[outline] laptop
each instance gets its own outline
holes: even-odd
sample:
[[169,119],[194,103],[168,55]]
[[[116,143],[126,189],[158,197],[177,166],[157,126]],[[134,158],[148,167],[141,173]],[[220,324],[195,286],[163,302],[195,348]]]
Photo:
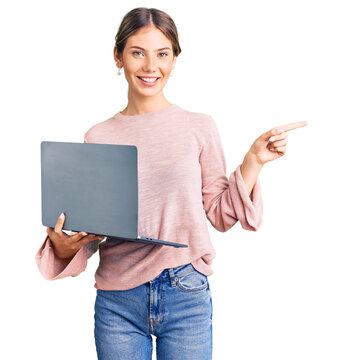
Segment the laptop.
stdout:
[[104,236],[115,239],[142,243],[164,245],[179,247],[189,247],[185,244],[172,242],[162,239],[155,239],[147,236],[150,234],[138,234],[138,188],[137,147],[133,145],[125,145],[85,143],[41,141],[41,187],[42,225],[54,228],[61,212],[65,213],[65,221],[62,229],[77,232],[84,231],[90,233]]

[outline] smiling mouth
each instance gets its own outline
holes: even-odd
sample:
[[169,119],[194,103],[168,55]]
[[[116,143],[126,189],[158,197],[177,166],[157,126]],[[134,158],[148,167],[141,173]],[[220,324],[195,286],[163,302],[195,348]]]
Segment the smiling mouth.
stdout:
[[159,77],[143,77],[137,76],[138,78],[144,81],[149,82],[154,82],[159,79],[161,78]]
[[147,87],[153,87],[157,85],[159,83],[160,77],[142,77],[138,76],[136,77],[140,80],[141,84]]

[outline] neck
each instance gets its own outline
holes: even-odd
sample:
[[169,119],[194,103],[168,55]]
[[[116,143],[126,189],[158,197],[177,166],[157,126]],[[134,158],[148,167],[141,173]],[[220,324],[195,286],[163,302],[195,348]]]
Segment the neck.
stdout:
[[124,115],[138,115],[146,113],[160,110],[166,108],[172,104],[165,98],[163,94],[158,96],[150,97],[145,96],[143,97],[132,96],[131,97],[129,93],[128,103],[125,109],[120,112]]

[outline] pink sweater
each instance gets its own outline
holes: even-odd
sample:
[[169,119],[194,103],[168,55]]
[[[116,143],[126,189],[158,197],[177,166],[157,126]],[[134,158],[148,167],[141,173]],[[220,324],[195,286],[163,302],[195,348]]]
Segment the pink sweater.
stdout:
[[133,288],[151,280],[165,269],[191,263],[199,271],[206,275],[213,275],[211,265],[216,253],[210,239],[206,219],[220,232],[226,232],[239,220],[243,229],[256,231],[262,223],[263,208],[259,178],[254,187],[250,198],[240,171],[240,164],[227,179],[225,160],[220,138],[216,124],[211,116],[185,110],[175,103],[164,109],[134,116],[123,115],[119,112],[107,120],[94,125],[84,134],[84,141],[88,143],[98,143],[136,145],[138,149],[138,182],[139,190],[138,235],[188,244],[188,248],[179,248],[163,245],[155,245],[115,240],[108,237],[105,241],[96,240],[82,247],[69,263],[56,257],[48,235],[35,256],[39,270],[45,279],[51,280],[78,275],[86,269],[87,259],[99,249],[100,262],[95,274],[95,288],[106,290],[123,290]]

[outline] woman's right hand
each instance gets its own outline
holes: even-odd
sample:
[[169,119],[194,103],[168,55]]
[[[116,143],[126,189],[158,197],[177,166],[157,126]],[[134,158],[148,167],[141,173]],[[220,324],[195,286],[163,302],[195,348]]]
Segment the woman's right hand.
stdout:
[[47,227],[47,233],[53,245],[54,251],[57,257],[61,259],[66,259],[71,260],[81,247],[86,244],[92,241],[97,240],[103,239],[105,237],[92,234],[88,234],[84,232],[80,232],[73,235],[68,235],[64,232],[62,230],[65,219],[63,212],[61,217],[59,217],[56,224],[54,229],[50,227]]

